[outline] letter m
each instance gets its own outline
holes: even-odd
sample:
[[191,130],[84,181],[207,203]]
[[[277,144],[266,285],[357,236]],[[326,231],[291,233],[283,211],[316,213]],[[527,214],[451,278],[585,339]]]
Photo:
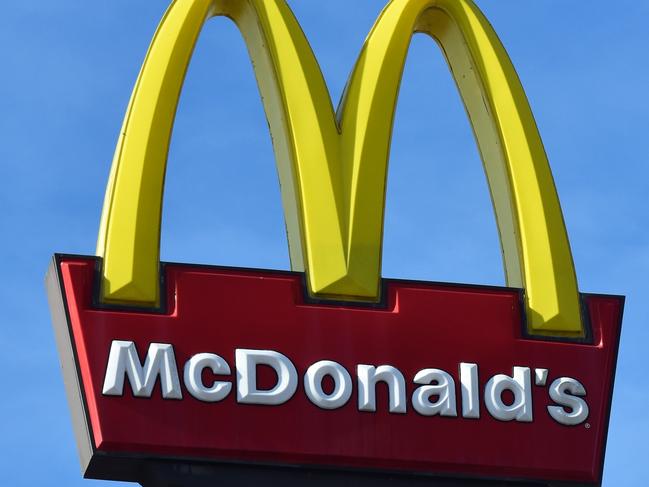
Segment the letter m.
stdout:
[[166,399],[182,399],[182,395],[173,347],[171,344],[151,343],[143,366],[141,363],[134,342],[114,340],[111,346],[102,393],[109,396],[123,396],[124,378],[128,377],[133,395],[137,397],[151,397],[157,378],[160,377],[162,397]]

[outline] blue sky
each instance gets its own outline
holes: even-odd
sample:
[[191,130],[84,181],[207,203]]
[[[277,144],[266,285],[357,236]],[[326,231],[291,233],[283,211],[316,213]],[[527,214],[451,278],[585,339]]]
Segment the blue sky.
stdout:
[[[109,167],[126,104],[149,42],[168,0],[43,1],[5,2],[0,20],[0,232],[1,275],[0,362],[3,395],[0,399],[0,484],[11,486],[90,486],[102,483],[81,480],[43,283],[45,271],[54,252],[92,254]],[[648,1],[618,0],[614,6],[601,0],[479,0],[514,62],[530,100],[551,163],[569,231],[581,291],[624,294],[627,298],[605,469],[605,486],[648,486],[649,424],[648,352],[649,234],[647,227],[649,184],[649,58]],[[225,19],[210,21],[199,40],[182,95],[170,152],[163,225],[162,254],[163,260],[274,268],[289,268],[283,218],[270,138],[245,47],[235,27]],[[413,41],[406,67],[396,118],[391,157],[384,248],[383,276],[493,284],[504,284],[495,222],[478,153],[460,100],[437,46],[429,39],[418,35]],[[335,102],[368,32],[385,0],[294,0],[290,2],[317,55]]]

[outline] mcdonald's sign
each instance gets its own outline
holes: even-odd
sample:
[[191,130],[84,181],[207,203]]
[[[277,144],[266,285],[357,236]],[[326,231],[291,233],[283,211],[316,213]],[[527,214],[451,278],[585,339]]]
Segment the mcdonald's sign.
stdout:
[[[335,111],[311,48],[285,0],[173,0],[147,53],[121,130],[105,198],[96,257],[56,254],[47,276],[48,293],[83,472],[89,478],[135,481],[147,485],[196,485],[263,482],[370,485],[596,485],[600,485],[623,304],[623,297],[579,293],[566,230],[548,162],[527,99],[507,54],[487,20],[470,0],[390,0],[372,28],[350,77],[340,108]],[[159,243],[163,187],[169,140],[186,68],[204,22],[212,16],[228,16],[238,25],[250,53],[270,127],[280,179],[293,270],[289,272],[159,262]],[[508,288],[383,279],[380,272],[385,185],[393,115],[408,46],[414,32],[429,34],[440,43],[467,109],[484,162],[500,234]]]

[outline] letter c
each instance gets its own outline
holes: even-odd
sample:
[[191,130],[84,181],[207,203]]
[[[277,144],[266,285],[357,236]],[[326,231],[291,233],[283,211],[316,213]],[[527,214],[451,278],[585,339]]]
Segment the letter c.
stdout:
[[202,373],[204,369],[209,368],[216,375],[229,375],[231,372],[230,367],[224,359],[218,355],[209,353],[201,353],[191,357],[186,363],[184,370],[184,379],[185,385],[189,393],[195,398],[201,401],[208,402],[217,402],[225,399],[232,389],[232,383],[223,381],[215,381],[211,387],[206,387],[202,380]]

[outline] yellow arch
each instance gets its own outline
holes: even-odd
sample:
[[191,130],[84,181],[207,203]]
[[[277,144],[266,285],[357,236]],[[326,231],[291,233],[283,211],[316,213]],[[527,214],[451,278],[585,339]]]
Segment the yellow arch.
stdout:
[[[339,190],[335,163],[335,146],[328,142],[338,135],[327,90],[310,47],[291,12],[284,1],[245,0],[236,1],[198,0],[174,0],[168,9],[150,46],[128,108],[113,163],[102,215],[97,254],[104,257],[102,295],[105,302],[153,305],[159,300],[157,285],[161,205],[167,153],[176,108],[184,77],[195,43],[205,21],[212,16],[220,15],[232,18],[243,34],[252,60],[272,133],[285,210],[292,266],[296,270],[305,270],[301,233],[309,235],[303,240],[316,239],[332,243],[316,246],[313,259],[342,274],[345,270],[338,203],[341,198],[333,193]],[[296,161],[306,161],[307,166],[300,172]],[[305,211],[314,218],[301,218]],[[302,199],[306,200],[303,211],[300,205]],[[316,220],[318,225],[306,225]]]
[[403,66],[412,33],[419,31],[431,35],[442,47],[466,106],[480,148],[497,217],[508,285],[525,288],[529,332],[562,336],[583,336],[583,332],[576,278],[565,227],[547,159],[526,97],[509,59],[491,26],[470,0],[392,0],[383,11],[369,35],[352,74],[341,108],[334,114],[327,88],[312,52],[294,16],[283,0],[175,0],[164,17],[147,55],[126,116],[107,191],[97,253],[104,258],[102,291],[105,302],[154,304],[159,300],[157,281],[161,202],[167,151],[177,101],[194,44],[205,20],[214,15],[230,16],[240,28],[250,52],[271,129],[282,188],[293,269],[307,271],[310,292],[319,296],[366,300],[378,299],[386,173],[393,116]]

